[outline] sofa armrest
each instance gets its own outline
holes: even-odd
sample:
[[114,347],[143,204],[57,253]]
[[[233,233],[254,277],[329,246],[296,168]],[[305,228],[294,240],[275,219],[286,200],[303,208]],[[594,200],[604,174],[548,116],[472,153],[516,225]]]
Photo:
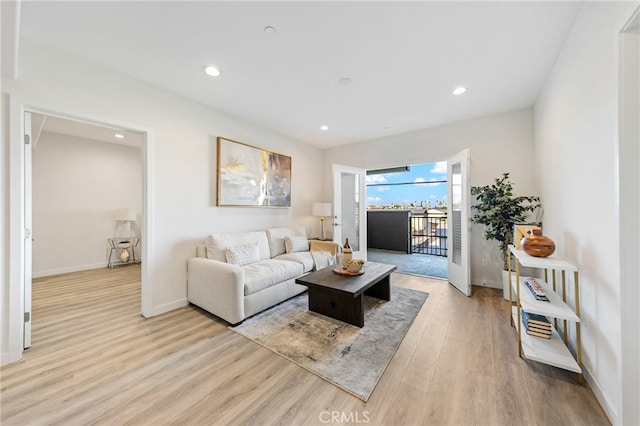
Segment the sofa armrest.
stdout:
[[188,259],[187,284],[187,295],[190,302],[202,308],[232,324],[236,324],[244,319],[244,271],[241,267],[210,259],[197,257]]

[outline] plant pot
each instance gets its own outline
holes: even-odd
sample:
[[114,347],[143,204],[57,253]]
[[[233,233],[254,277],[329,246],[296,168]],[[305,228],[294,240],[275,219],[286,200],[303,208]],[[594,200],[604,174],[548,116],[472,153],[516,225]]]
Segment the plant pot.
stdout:
[[508,270],[502,270],[502,274],[503,292],[503,297],[506,301],[510,299],[509,292],[510,279]]

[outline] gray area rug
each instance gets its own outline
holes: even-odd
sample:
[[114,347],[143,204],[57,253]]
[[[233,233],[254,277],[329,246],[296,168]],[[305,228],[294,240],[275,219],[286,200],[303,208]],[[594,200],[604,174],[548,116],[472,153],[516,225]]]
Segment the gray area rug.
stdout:
[[385,301],[365,296],[365,326],[361,328],[308,311],[308,298],[306,293],[295,297],[248,319],[238,326],[230,328],[234,331],[256,342],[359,398],[366,402],[370,396],[383,373],[428,296],[428,293],[392,286],[391,301]]

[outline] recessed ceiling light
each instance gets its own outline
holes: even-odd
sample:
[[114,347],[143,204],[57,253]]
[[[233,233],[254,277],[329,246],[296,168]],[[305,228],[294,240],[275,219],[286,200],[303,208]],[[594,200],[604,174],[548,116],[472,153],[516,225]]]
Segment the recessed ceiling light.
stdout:
[[344,86],[348,85],[352,83],[352,79],[348,77],[344,77],[344,78],[339,79],[339,81],[338,81],[340,85]]
[[265,27],[264,28],[264,33],[268,36],[274,36],[277,34],[277,30],[273,27],[271,26],[267,26]]
[[319,128],[323,131],[327,131],[328,130],[328,126],[327,125],[323,125]]
[[458,87],[454,89],[453,92],[454,95],[459,95],[465,93],[467,89],[464,87]]
[[219,76],[220,74],[220,72],[218,68],[212,65],[207,65],[203,67],[204,72],[210,76],[215,77]]
[[114,137],[120,139],[124,139],[124,135],[118,133],[114,135]]

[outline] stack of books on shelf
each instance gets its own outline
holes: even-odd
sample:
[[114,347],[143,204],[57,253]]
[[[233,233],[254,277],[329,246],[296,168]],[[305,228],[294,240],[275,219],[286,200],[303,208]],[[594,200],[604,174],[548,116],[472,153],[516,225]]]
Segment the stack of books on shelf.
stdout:
[[527,312],[523,309],[521,309],[521,313],[524,326],[526,330],[527,334],[538,337],[549,339],[551,338],[552,331],[551,330],[551,324],[548,319],[544,316]]
[[535,278],[531,277],[524,280],[525,284],[532,294],[535,299],[538,300],[549,302],[549,300],[546,295],[544,289],[538,282]]

